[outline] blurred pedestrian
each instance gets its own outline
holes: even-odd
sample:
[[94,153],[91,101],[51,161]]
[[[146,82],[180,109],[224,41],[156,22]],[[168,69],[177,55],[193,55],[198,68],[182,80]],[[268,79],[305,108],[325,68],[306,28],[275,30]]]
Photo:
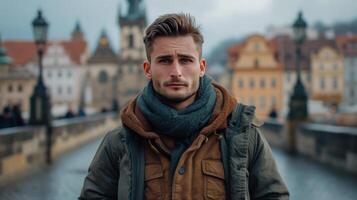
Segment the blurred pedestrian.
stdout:
[[8,105],[3,108],[3,112],[1,116],[0,117],[0,128],[5,128],[14,127],[15,125],[14,119],[12,115],[11,109],[12,108]]
[[12,114],[13,120],[15,124],[15,126],[21,126],[25,125],[24,120],[22,117],[21,106],[20,104],[15,104],[12,109]]
[[67,112],[66,113],[64,117],[65,118],[71,118],[75,117],[75,115],[71,106],[68,106]]

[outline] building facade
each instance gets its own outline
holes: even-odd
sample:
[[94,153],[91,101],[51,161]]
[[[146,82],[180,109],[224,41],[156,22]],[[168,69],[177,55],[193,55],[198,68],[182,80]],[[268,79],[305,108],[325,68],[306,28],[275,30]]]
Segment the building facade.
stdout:
[[313,54],[311,61],[312,73],[312,77],[311,98],[315,100],[321,101],[327,104],[339,104],[342,102],[344,91],[344,60],[343,55],[339,53],[337,49],[326,46],[323,46],[318,52]]
[[[43,77],[45,84],[49,90],[51,98],[52,114],[55,116],[61,116],[67,111],[68,107],[75,109],[79,107],[81,98],[82,82],[84,74],[86,61],[88,56],[87,44],[83,37],[79,23],[78,22],[72,34],[72,38],[65,40],[55,40],[47,42],[43,58]],[[9,55],[13,55],[14,64],[13,64],[16,69],[25,68],[33,74],[37,76],[39,72],[37,50],[36,45],[31,41],[22,41],[6,41],[5,44],[9,49]]]
[[118,59],[117,55],[113,50],[111,46],[110,41],[105,31],[103,31],[98,41],[96,49],[89,59],[88,58],[86,77],[86,86],[84,90],[84,100],[86,107],[87,107],[94,112],[106,111],[112,109],[112,106],[115,95],[117,81],[118,67]]
[[340,52],[342,52],[344,56],[344,87],[343,106],[347,109],[348,109],[352,106],[356,106],[357,104],[357,35],[346,35],[344,36],[340,36],[336,38],[336,39]]
[[274,110],[281,116],[283,101],[283,90],[282,86],[283,68],[276,58],[276,52],[273,46],[261,35],[256,34],[250,36],[241,44],[230,50],[237,53],[229,53],[230,55],[229,64],[232,70],[231,90],[236,99],[240,102],[256,106],[256,112],[258,117],[263,119],[269,116],[270,113]]
[[13,64],[13,60],[8,56],[2,43],[0,39],[0,113],[6,106],[11,106],[18,105],[26,118],[29,111],[29,99],[32,93],[34,86],[36,82],[36,77],[31,72],[24,68],[19,67],[15,68]]

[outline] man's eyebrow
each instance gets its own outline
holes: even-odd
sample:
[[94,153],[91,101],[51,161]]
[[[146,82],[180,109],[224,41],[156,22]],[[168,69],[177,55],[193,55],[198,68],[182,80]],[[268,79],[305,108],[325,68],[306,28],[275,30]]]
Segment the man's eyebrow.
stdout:
[[172,59],[172,56],[170,55],[163,55],[156,57],[156,59]]
[[195,57],[190,55],[184,54],[178,54],[178,57],[183,58],[195,59]]

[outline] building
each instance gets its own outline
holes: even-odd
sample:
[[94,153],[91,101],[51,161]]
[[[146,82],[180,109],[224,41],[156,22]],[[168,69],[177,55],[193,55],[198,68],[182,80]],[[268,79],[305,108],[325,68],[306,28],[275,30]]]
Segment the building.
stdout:
[[116,89],[114,86],[116,86],[117,77],[118,71],[118,56],[113,50],[111,46],[110,41],[105,31],[102,31],[100,38],[99,38],[97,46],[94,52],[88,60],[88,63],[86,75],[86,83],[87,87],[85,89],[85,103],[87,107],[96,112],[112,109],[112,105],[114,96]]
[[142,66],[143,62],[146,58],[145,49],[143,42],[143,38],[145,29],[147,23],[145,6],[144,5],[144,1],[128,1],[128,9],[126,14],[122,14],[119,9],[118,23],[120,28],[120,42],[119,63],[118,75],[119,79],[117,86],[117,91],[118,99],[120,106],[123,106],[129,99],[135,95],[146,85],[147,81],[142,70]]
[[[45,84],[49,90],[51,98],[52,114],[55,116],[63,115],[67,110],[69,106],[74,109],[78,109],[81,99],[81,95],[82,85],[86,62],[88,55],[87,44],[83,37],[79,23],[78,22],[72,34],[72,38],[68,40],[55,40],[47,42],[44,55],[43,56],[43,77]],[[4,42],[5,47],[9,50],[9,54],[13,59],[14,67],[19,68],[25,68],[37,75],[39,70],[38,65],[37,49],[35,43],[31,41],[12,40]]]
[[13,63],[13,59],[10,58],[7,54],[0,38],[0,109],[1,113],[5,106],[10,106],[19,105],[24,115],[24,117],[28,117],[29,107],[29,100],[33,90],[33,88],[36,82],[36,78],[34,74],[22,67],[15,67]]
[[328,105],[337,104],[337,105],[342,102],[344,91],[344,67],[343,63],[344,59],[337,49],[327,46],[323,46],[316,53],[312,54],[311,63],[312,79],[311,94],[311,98],[315,100],[321,101]]
[[[288,103],[293,91],[294,86],[296,82],[297,74],[296,75],[297,69],[296,71],[297,66],[296,47],[295,43],[291,37],[287,35],[281,35],[273,38],[270,42],[275,48],[277,52],[277,57],[278,61],[282,64],[284,68],[283,83],[283,107],[282,112],[283,116],[287,116],[288,110]],[[311,55],[319,50],[322,46],[326,46],[335,47],[335,41],[321,37],[323,38],[309,39],[304,42],[301,47],[301,57],[299,62],[302,82],[309,97],[311,94],[311,83],[312,79],[311,70]],[[309,107],[309,109],[315,110],[314,103],[313,107]]]
[[344,87],[343,106],[347,109],[351,107],[352,106],[357,106],[357,35],[344,35],[342,36],[337,36],[336,39],[337,44],[340,51],[344,56]]
[[283,66],[278,61],[276,57],[276,49],[262,35],[256,34],[250,36],[241,44],[235,45],[229,49],[229,65],[232,70],[231,88],[233,96],[240,102],[256,106],[256,113],[258,117],[263,119],[269,116],[272,110],[275,110],[280,117],[283,105]]

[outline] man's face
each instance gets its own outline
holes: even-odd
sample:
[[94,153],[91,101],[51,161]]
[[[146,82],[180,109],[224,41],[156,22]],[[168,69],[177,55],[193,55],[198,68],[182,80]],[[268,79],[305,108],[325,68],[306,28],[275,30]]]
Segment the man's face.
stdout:
[[151,61],[145,61],[143,65],[146,77],[153,82],[154,90],[165,99],[175,103],[179,103],[187,101],[193,101],[199,86],[199,78],[203,76],[205,72],[206,66],[205,60],[199,57],[200,53],[199,49],[191,36],[179,36],[175,37],[159,37],[154,40],[152,51],[150,54]]

